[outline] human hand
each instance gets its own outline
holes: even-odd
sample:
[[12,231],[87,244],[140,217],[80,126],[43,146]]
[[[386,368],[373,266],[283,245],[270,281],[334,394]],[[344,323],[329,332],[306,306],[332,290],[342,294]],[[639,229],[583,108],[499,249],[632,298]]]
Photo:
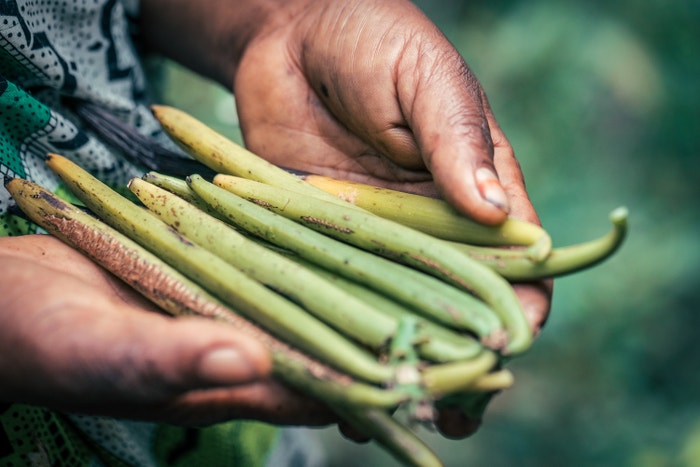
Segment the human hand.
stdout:
[[[298,0],[259,29],[243,53],[233,78],[238,111],[247,147],[279,165],[427,195],[440,194],[468,216],[487,224],[501,223],[508,216],[540,224],[526,191],[522,172],[510,144],[496,122],[481,85],[456,50],[439,31],[412,3],[399,0],[370,1],[354,0],[323,2]],[[551,282],[515,286],[535,332],[541,327],[549,310]]]
[[231,2],[170,0],[143,0],[141,5],[142,39],[147,46],[233,89],[246,146],[278,165],[426,194],[442,195],[460,210],[482,223],[495,224],[505,221],[514,198],[526,198],[521,173],[511,147],[496,122],[481,86],[461,56],[430,20],[411,2],[404,0],[313,0]]
[[237,418],[252,418],[279,424],[328,424],[336,419],[325,407],[286,388],[270,376],[271,362],[266,349],[257,341],[223,325],[198,318],[171,318],[157,312],[156,307],[114,277],[68,246],[48,235],[0,238],[0,263],[4,264],[0,286],[0,401],[39,404],[59,411],[94,414],[187,425],[205,425]]
[[[494,164],[517,165],[511,148],[494,119],[481,86],[459,54],[435,26],[410,2],[398,0],[369,1],[355,0],[325,2],[296,0],[272,14],[249,42],[232,77],[233,86],[246,145],[279,165],[426,194],[439,193],[457,207],[479,221],[492,224],[504,221],[508,211],[509,199],[496,180],[496,175],[519,176],[519,170],[503,175]],[[517,181],[504,179],[505,186]]]
[[[246,146],[278,165],[428,195],[439,194],[464,213],[486,224],[502,222],[507,215],[539,224],[525,189],[522,173],[510,145],[493,116],[481,85],[457,52],[431,22],[408,1],[337,1],[327,2],[315,1],[290,10],[285,18],[260,29],[245,49],[232,82]],[[539,330],[550,308],[551,282],[514,286],[535,333]],[[441,410],[438,425],[444,435],[457,438],[472,434],[481,421],[468,419],[459,410]]]
[[[525,189],[522,173],[512,148],[495,119],[483,89],[460,55],[433,23],[410,2],[402,0],[294,0],[280,3],[260,1],[229,3],[142,0],[142,20],[146,42],[156,50],[233,89],[246,147],[278,165],[418,193],[443,197],[463,213],[485,224],[498,224],[508,216],[537,223],[537,216]],[[551,282],[514,286],[535,333],[539,331],[550,309]],[[479,421],[467,420],[457,412],[442,411],[439,425],[444,433],[457,438],[473,432]],[[177,30],[176,35],[162,33]]]

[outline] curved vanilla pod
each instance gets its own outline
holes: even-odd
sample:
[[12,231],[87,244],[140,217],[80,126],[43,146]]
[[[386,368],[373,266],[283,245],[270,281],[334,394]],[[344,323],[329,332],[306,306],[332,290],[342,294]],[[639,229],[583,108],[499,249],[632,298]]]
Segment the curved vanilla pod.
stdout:
[[333,404],[340,403],[353,407],[372,407],[392,410],[408,400],[407,394],[399,389],[385,389],[359,382],[304,354],[281,341],[250,321],[244,318],[148,250],[108,225],[67,202],[37,184],[18,178],[5,180],[6,187],[21,210],[35,223],[110,272],[172,316],[194,315],[231,325],[239,331],[260,341],[270,351],[273,362],[273,373],[294,387]]
[[202,199],[236,226],[269,242],[293,252],[305,259],[338,274],[361,283],[389,296],[421,314],[451,327],[470,330],[496,347],[503,343],[502,325],[497,315],[481,301],[470,295],[433,277],[336,240],[287,219],[208,182],[196,174],[187,179],[190,186]]
[[48,155],[47,164],[80,200],[101,219],[151,251],[156,252],[163,260],[172,265],[224,302],[290,344],[353,376],[370,382],[386,384],[394,379],[394,369],[380,363],[367,351],[361,348],[296,305],[251,278],[222,259],[180,235],[154,215],[123,197],[78,166],[62,156]]
[[375,409],[368,409],[358,410],[338,404],[332,407],[337,414],[361,433],[370,437],[405,465],[417,467],[440,467],[444,465],[434,452],[419,438],[410,430],[395,419],[387,412]]
[[524,250],[479,247],[463,244],[456,244],[452,245],[471,257],[492,269],[505,278],[513,282],[530,281],[557,277],[573,273],[593,266],[603,261],[616,252],[623,242],[627,232],[628,210],[624,207],[619,207],[610,213],[609,218],[612,224],[612,230],[603,236],[583,243],[553,249],[545,260],[538,262],[533,262]]
[[484,350],[480,355],[470,360],[447,363],[425,367],[422,371],[421,380],[427,392],[435,398],[439,398],[445,395],[473,389],[478,380],[486,375],[494,369],[498,362],[498,356],[493,352]]
[[310,228],[337,239],[416,268],[475,294],[494,310],[501,319],[507,333],[507,345],[503,353],[516,354],[522,353],[530,347],[533,337],[530,326],[524,314],[519,301],[511,285],[495,272],[456,249],[448,242],[368,212],[346,209],[339,205],[291,191],[242,178],[219,174],[214,179],[214,184]]
[[455,210],[450,204],[443,200],[355,182],[347,181],[319,175],[306,175],[301,177],[308,183],[366,210],[442,239],[463,243],[487,246],[528,246],[539,243],[537,259],[543,259],[548,255],[547,246],[551,247],[551,238],[543,228],[534,224],[510,218],[498,226],[487,226],[478,223]]
[[398,319],[410,315],[419,319],[414,343],[423,357],[436,362],[444,362],[471,359],[480,354],[484,348],[482,344],[472,337],[436,323],[418,314],[412,310],[363,285],[331,272],[319,266],[296,255],[290,254],[289,258],[294,261],[313,271],[338,287],[347,291],[357,297],[371,303],[383,312]]
[[153,114],[167,134],[181,147],[196,160],[218,173],[224,173],[238,176],[266,183],[275,186],[286,186],[307,194],[328,199],[338,199],[333,196],[305,182],[295,175],[271,163],[236,143],[187,113],[173,107],[162,105],[153,105],[151,109]]
[[341,289],[312,271],[275,252],[271,251],[240,234],[229,225],[210,216],[193,205],[169,192],[140,179],[132,179],[128,187],[150,211],[185,237],[210,251],[233,265],[253,278],[301,305],[315,316],[353,339],[378,351],[383,349],[391,340],[397,329],[397,320],[379,311],[366,302]]

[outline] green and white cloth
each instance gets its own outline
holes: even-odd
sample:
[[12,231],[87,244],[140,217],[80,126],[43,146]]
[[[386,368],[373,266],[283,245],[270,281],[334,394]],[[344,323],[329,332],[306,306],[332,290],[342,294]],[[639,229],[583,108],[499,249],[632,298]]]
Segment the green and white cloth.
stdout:
[[[0,175],[30,179],[52,190],[61,190],[57,178],[45,167],[44,159],[50,151],[68,157],[108,183],[123,184],[131,177],[141,175],[140,171],[84,128],[71,110],[71,104],[77,99],[98,103],[108,108],[127,123],[164,144],[171,144],[148,110],[147,82],[134,42],[133,19],[138,13],[137,1],[101,0],[72,0],[52,1],[30,0],[0,0]],[[322,465],[322,454],[305,433],[255,422],[235,421],[203,429],[175,427],[105,418],[56,413],[41,407],[0,402],[0,466],[51,465],[210,466],[305,466]],[[0,235],[18,235],[33,232],[34,226],[7,212],[12,200],[4,187],[0,187]]]
[[[107,182],[122,183],[139,172],[80,126],[79,121],[70,110],[71,102],[80,99],[102,104],[144,133],[158,137],[158,126],[146,108],[146,83],[143,71],[131,40],[129,14],[135,14],[135,5],[126,5],[115,0],[102,1],[78,0],[51,2],[21,1],[0,1],[0,175],[17,176],[35,181],[50,189],[58,187],[57,178],[43,165],[47,152],[56,152],[73,160]],[[0,213],[5,213],[10,203],[9,195],[3,188],[0,192]],[[7,233],[15,233],[16,226],[5,221],[0,226]]]

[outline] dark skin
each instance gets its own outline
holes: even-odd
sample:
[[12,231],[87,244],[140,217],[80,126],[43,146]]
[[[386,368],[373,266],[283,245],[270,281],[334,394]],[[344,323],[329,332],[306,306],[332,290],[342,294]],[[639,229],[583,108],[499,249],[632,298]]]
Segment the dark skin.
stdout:
[[[226,327],[200,318],[171,319],[119,280],[55,238],[45,235],[0,238],[0,257],[6,270],[0,293],[0,371],[3,383],[0,387],[0,400],[46,405],[57,410],[161,421],[187,425],[206,425],[227,419],[257,417],[263,412],[267,422],[288,423],[299,416],[287,410],[291,405],[309,417],[301,422],[331,421],[331,415],[316,402],[295,394],[269,376],[271,362],[266,350],[259,342]],[[279,404],[280,400],[288,401],[294,405]]]
[[[225,1],[145,0],[141,1],[142,41],[150,48],[234,90],[246,146],[278,165],[444,198],[461,211],[485,224],[497,224],[510,217],[539,222],[526,192],[521,171],[510,144],[496,122],[480,84],[442,33],[411,3],[399,0],[359,1]],[[0,259],[10,272],[0,285],[0,400],[41,404],[55,409],[191,425],[204,425],[239,418],[252,418],[280,424],[323,425],[339,421],[323,404],[292,391],[270,377],[270,358],[262,345],[226,327],[198,319],[175,320],[154,312],[153,307],[109,275],[58,241],[45,236],[0,239]],[[516,291],[536,333],[549,313],[551,283],[518,285]],[[437,425],[445,436],[459,438],[473,433],[480,421],[468,420],[455,410],[443,409]],[[345,427],[345,432],[357,439],[363,438]]]

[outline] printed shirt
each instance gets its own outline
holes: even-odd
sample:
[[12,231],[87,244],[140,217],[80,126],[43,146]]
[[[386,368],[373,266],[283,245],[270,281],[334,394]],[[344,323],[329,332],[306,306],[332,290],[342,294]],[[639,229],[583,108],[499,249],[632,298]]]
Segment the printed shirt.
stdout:
[[[57,153],[69,158],[108,183],[120,184],[143,173],[84,128],[71,110],[71,103],[80,99],[100,104],[143,133],[166,145],[171,144],[147,109],[146,78],[132,39],[133,19],[137,13],[138,2],[113,0],[14,1],[0,0],[0,175],[31,180],[60,193],[59,181],[44,165],[46,153]],[[138,466],[213,465],[311,465],[320,462],[318,456],[309,459],[308,453],[314,451],[304,436],[293,430],[279,430],[263,423],[238,421],[203,429],[175,427],[97,417],[61,414],[30,405],[0,403],[0,466],[43,465],[133,465]],[[18,235],[33,232],[36,228],[8,210],[13,202],[4,187],[0,187],[0,235]]]

